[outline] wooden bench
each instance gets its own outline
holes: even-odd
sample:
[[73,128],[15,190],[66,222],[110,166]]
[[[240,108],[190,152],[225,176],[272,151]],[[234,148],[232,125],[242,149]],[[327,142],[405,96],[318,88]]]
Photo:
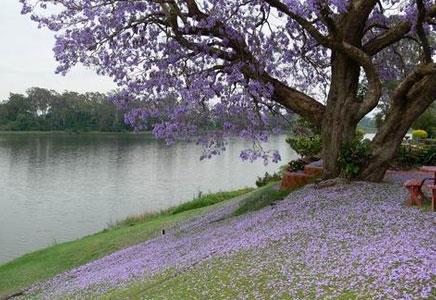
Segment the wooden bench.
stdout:
[[[428,187],[431,191],[432,195],[431,204],[431,210],[434,211],[435,211],[436,193],[436,166],[422,166],[420,169],[420,171],[426,172],[433,173],[433,178],[432,176],[433,182],[433,184],[432,185],[428,185]],[[425,178],[424,181],[426,180]]]
[[423,184],[426,179],[422,180],[414,179],[409,179],[411,180],[407,180],[404,184],[404,187],[409,190],[410,196],[406,203],[407,206],[411,206],[415,204],[419,206],[422,206],[422,204],[425,199],[425,197],[421,189]]
[[431,211],[436,211],[435,202],[436,204],[436,184],[435,184],[427,186],[429,187],[429,188],[432,192],[431,207]]

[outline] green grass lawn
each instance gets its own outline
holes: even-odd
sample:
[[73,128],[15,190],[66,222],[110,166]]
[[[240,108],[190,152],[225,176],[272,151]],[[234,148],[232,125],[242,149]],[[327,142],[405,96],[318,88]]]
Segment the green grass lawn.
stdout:
[[162,229],[171,227],[180,222],[208,211],[214,205],[250,192],[253,189],[242,189],[237,191],[216,193],[203,196],[181,205],[156,214],[147,214],[129,218],[101,232],[70,242],[60,244],[22,256],[9,263],[0,266],[0,297],[17,291],[39,281],[50,278],[55,275],[109,254],[126,247],[137,244],[160,234]]
[[[156,276],[142,280],[135,281],[125,287],[118,287],[96,297],[103,300],[124,299],[238,299],[243,295],[248,299],[293,299],[290,295],[283,291],[280,284],[276,286],[267,283],[287,281],[282,271],[282,263],[286,260],[285,256],[281,257],[281,252],[274,248],[252,251],[242,251],[229,256],[214,258],[183,270],[169,270]],[[372,299],[351,291],[346,291],[334,299],[343,300]],[[315,286],[311,289],[301,289],[298,293],[298,299],[317,299]],[[311,276],[309,272],[305,273],[303,266],[299,265],[290,271],[297,276]],[[80,296],[87,299],[96,299],[94,294],[84,294]],[[298,290],[298,281],[292,281],[291,285]],[[274,253],[275,257],[271,259],[271,253]],[[324,289],[328,291],[329,287],[325,285]]]
[[[171,209],[158,215],[145,215],[132,218],[116,225],[106,232],[120,234],[114,238],[117,244],[124,238],[131,239],[134,233],[128,229],[139,227],[149,230],[148,237],[157,235],[163,224],[185,221],[179,230],[133,249],[127,249],[118,256],[95,262],[86,270],[82,270],[77,274],[64,274],[49,284],[40,286],[26,297],[30,299],[49,297],[56,299],[290,299],[337,299],[342,300],[403,298],[424,299],[436,295],[431,269],[432,237],[428,230],[432,220],[428,212],[407,208],[401,203],[408,194],[394,184],[359,183],[339,184],[329,189],[316,189],[309,187],[293,192],[285,201],[269,206],[285,197],[289,191],[277,191],[275,182],[224,203],[219,195],[203,200],[198,199],[184,206],[186,210],[178,213],[176,209]],[[404,277],[394,278],[399,270],[410,270],[410,275],[424,279],[404,281]],[[418,257],[412,252],[419,247],[429,249],[420,253]],[[127,280],[123,279],[127,268],[134,275]],[[188,220],[189,216],[197,216],[207,210],[212,213]],[[206,208],[198,206],[217,203]],[[18,278],[19,274],[15,273],[10,275]],[[84,289],[83,280],[88,282]],[[8,275],[0,273],[1,278]]]
[[271,205],[276,201],[281,200],[291,192],[288,190],[281,190],[277,189],[277,181],[269,184],[264,187],[260,188],[244,198],[239,207],[234,213],[235,216],[241,215],[249,212],[258,210],[266,206]]

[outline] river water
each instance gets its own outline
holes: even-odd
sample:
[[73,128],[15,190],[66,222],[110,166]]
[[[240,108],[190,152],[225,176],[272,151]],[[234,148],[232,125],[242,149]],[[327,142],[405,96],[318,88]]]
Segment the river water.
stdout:
[[[191,143],[178,143],[170,147],[148,135],[112,134],[94,134],[78,135],[56,134],[0,134],[0,264],[31,251],[43,248],[56,243],[73,240],[98,231],[130,215],[161,210],[191,199],[200,192],[205,193],[230,190],[254,185],[256,177],[278,169],[278,165],[271,163],[265,167],[260,160],[253,163],[240,161],[239,151],[251,145],[241,140],[232,140],[225,153],[209,160],[200,161],[201,147]],[[275,136],[267,147],[280,150],[284,162],[297,158],[295,154],[285,142],[285,136]]]

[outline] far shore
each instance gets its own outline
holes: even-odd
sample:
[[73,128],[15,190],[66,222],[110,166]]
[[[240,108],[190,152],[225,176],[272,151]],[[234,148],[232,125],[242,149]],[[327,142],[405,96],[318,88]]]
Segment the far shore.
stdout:
[[60,130],[54,131],[1,131],[0,129],[0,135],[152,135],[152,131],[142,131],[138,133],[136,133],[132,131],[68,131],[64,130],[64,131]]
[[[92,131],[94,130],[86,131],[59,130],[42,131],[36,130],[0,130],[0,135],[29,135],[27,134],[36,135],[94,135],[151,135],[153,134],[151,130],[144,131],[138,132],[134,132],[133,130],[119,131]],[[365,134],[373,134],[377,132],[377,128],[358,127],[365,131]]]

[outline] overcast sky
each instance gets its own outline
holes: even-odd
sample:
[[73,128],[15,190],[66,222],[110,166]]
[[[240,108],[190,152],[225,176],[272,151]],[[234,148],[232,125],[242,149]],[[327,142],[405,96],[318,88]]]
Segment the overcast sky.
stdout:
[[30,21],[29,16],[24,16],[20,14],[21,6],[17,0],[1,0],[0,13],[0,101],[7,99],[10,92],[19,93],[23,93],[27,88],[36,86],[54,89],[58,91],[71,90],[83,92],[86,91],[96,91],[105,92],[115,88],[114,83],[108,78],[96,75],[95,71],[82,67],[75,67],[65,76],[59,75],[54,73],[57,64],[54,58],[52,50],[54,43],[54,38],[52,33],[44,29],[38,29],[36,23]]

